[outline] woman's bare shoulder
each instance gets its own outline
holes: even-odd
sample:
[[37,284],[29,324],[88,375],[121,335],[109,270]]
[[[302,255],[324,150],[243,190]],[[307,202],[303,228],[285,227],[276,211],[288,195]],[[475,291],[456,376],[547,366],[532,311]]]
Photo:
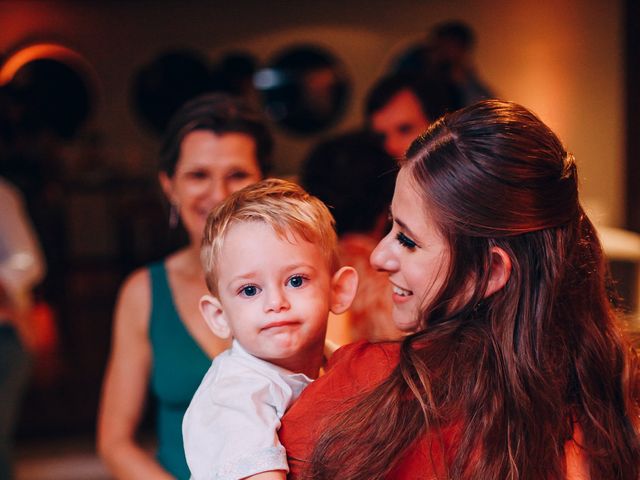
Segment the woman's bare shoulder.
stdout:
[[137,269],[128,275],[123,282],[120,288],[120,297],[132,297],[140,299],[140,296],[144,297],[144,294],[148,294],[150,291],[150,275],[148,267],[145,266]]
[[118,295],[118,299],[116,309],[116,323],[125,324],[132,328],[141,329],[145,331],[148,327],[151,308],[151,293],[149,269],[145,266],[136,270],[127,276],[123,282]]

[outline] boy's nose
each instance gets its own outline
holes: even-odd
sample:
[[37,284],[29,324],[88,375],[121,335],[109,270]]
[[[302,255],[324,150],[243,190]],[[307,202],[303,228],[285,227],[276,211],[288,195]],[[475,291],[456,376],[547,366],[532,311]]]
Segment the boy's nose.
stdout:
[[279,289],[271,289],[266,299],[265,311],[267,312],[271,311],[277,313],[290,308],[290,305],[285,294]]

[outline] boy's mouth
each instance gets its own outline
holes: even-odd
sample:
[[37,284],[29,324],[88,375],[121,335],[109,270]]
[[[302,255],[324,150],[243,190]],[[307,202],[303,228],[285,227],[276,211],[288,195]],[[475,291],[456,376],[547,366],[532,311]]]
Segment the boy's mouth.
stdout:
[[276,322],[271,322],[265,325],[261,328],[261,331],[285,327],[289,327],[294,326],[299,324],[301,322],[295,321],[274,321]]

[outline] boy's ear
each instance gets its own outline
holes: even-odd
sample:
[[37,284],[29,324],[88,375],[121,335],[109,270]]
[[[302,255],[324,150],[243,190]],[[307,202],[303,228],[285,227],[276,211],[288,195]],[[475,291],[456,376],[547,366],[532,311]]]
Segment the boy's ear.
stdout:
[[206,323],[216,336],[227,340],[232,334],[231,329],[224,314],[220,301],[216,298],[210,295],[204,295],[199,302],[200,311]]
[[331,295],[330,310],[335,314],[340,314],[346,311],[350,306],[356,294],[358,285],[358,275],[355,269],[349,266],[346,266],[339,269],[333,276],[331,280]]
[[492,247],[490,251],[491,253],[491,268],[489,280],[485,294],[485,298],[493,294],[503,288],[509,279],[510,277],[512,264],[509,256],[501,247]]

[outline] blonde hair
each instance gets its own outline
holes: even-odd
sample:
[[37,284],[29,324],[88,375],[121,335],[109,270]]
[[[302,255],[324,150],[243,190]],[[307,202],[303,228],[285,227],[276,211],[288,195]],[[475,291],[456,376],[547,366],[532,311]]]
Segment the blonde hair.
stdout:
[[289,239],[292,233],[307,241],[318,245],[322,252],[332,273],[336,271],[339,265],[337,253],[337,237],[335,231],[335,221],[325,204],[317,198],[309,194],[297,184],[279,179],[267,179],[244,188],[234,193],[210,211],[204,231],[201,249],[201,259],[208,288],[213,295],[218,295],[218,273],[217,268],[225,237],[232,225],[239,222],[262,222],[270,226],[279,237]]

